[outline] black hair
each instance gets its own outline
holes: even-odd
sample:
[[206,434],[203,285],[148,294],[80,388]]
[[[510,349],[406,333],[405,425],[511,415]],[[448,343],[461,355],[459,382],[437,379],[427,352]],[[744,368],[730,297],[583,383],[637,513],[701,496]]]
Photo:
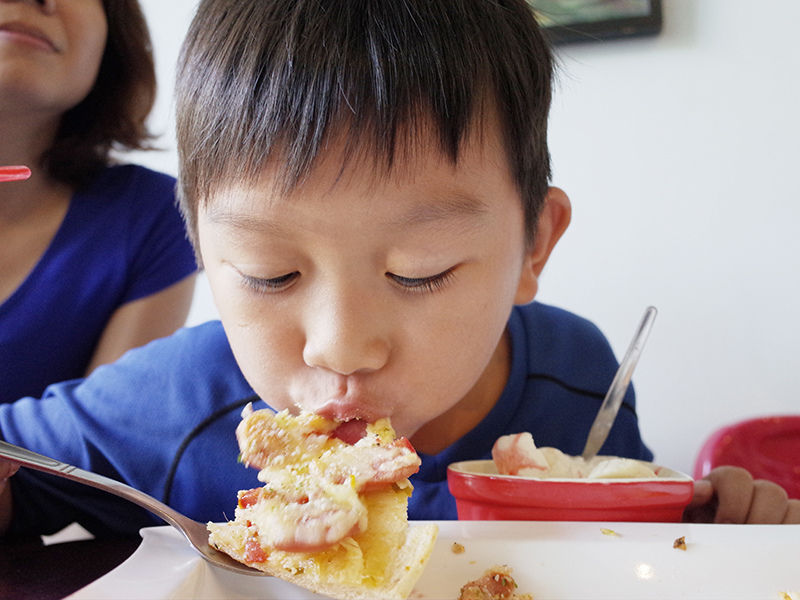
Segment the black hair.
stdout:
[[456,162],[463,139],[492,111],[500,124],[507,158],[525,207],[528,236],[532,238],[550,179],[547,127],[553,72],[553,58],[526,0],[201,0],[180,54],[176,91],[177,129],[180,166],[179,199],[191,234],[195,237],[197,208],[224,182],[256,180],[268,160],[281,160],[281,185],[286,192],[308,175],[330,138],[345,135],[347,150],[344,162],[368,152],[390,170],[399,152],[412,147],[419,134],[434,135],[446,155]]

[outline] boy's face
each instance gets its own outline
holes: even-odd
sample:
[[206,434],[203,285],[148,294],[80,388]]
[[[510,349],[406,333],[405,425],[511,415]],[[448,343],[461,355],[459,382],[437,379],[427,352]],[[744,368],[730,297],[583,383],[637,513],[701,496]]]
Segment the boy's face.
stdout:
[[411,437],[428,423],[446,426],[430,443],[420,437],[421,451],[437,451],[473,427],[495,403],[506,381],[509,359],[504,330],[513,302],[528,302],[536,292],[536,275],[525,240],[522,205],[497,136],[488,130],[481,141],[470,140],[456,166],[429,143],[409,161],[401,161],[388,176],[377,175],[370,161],[353,161],[341,176],[340,148],[333,147],[303,184],[285,198],[273,189],[273,171],[267,168],[259,184],[219,188],[198,216],[200,249],[218,310],[238,363],[254,390],[275,409],[302,407],[330,418],[374,420],[388,415],[399,435]]

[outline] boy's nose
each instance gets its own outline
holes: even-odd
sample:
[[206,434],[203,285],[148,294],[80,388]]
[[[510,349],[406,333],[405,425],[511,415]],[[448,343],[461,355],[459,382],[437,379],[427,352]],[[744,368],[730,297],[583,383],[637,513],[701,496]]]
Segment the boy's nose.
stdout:
[[305,334],[306,338],[303,354],[304,360],[309,366],[321,367],[343,375],[380,369],[388,361],[390,349],[385,326],[388,316],[384,314],[368,299],[363,298],[352,301],[342,298],[326,302],[316,310],[307,321]]

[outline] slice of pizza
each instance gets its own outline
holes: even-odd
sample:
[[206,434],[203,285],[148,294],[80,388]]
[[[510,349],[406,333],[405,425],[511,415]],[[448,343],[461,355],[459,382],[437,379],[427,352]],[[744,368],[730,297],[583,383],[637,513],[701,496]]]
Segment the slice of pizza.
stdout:
[[408,524],[407,502],[413,488],[407,478],[418,470],[421,461],[408,440],[397,438],[387,418],[365,426],[364,435],[352,444],[339,436],[340,423],[304,411],[300,415],[247,408],[236,433],[244,464],[258,468],[263,487],[240,491],[234,520],[226,523],[209,523],[210,544],[245,564],[324,595],[341,599],[407,598],[429,559],[439,528],[433,523]]

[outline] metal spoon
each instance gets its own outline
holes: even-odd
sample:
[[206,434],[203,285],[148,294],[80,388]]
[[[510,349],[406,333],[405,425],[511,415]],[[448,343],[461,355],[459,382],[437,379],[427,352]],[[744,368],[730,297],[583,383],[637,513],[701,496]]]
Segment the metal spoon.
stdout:
[[588,438],[582,454],[584,461],[595,457],[606,440],[617,415],[623,399],[628,387],[635,367],[653,324],[657,311],[654,307],[650,306],[646,310],[642,320],[632,341],[620,365],[589,432]]
[[123,483],[73,466],[2,441],[0,441],[0,457],[12,463],[58,476],[103,490],[135,503],[158,516],[178,530],[206,561],[221,568],[241,574],[257,576],[269,576],[265,573],[249,567],[235,560],[226,554],[215,549],[207,543],[209,534],[205,524],[192,520],[152,497]]

